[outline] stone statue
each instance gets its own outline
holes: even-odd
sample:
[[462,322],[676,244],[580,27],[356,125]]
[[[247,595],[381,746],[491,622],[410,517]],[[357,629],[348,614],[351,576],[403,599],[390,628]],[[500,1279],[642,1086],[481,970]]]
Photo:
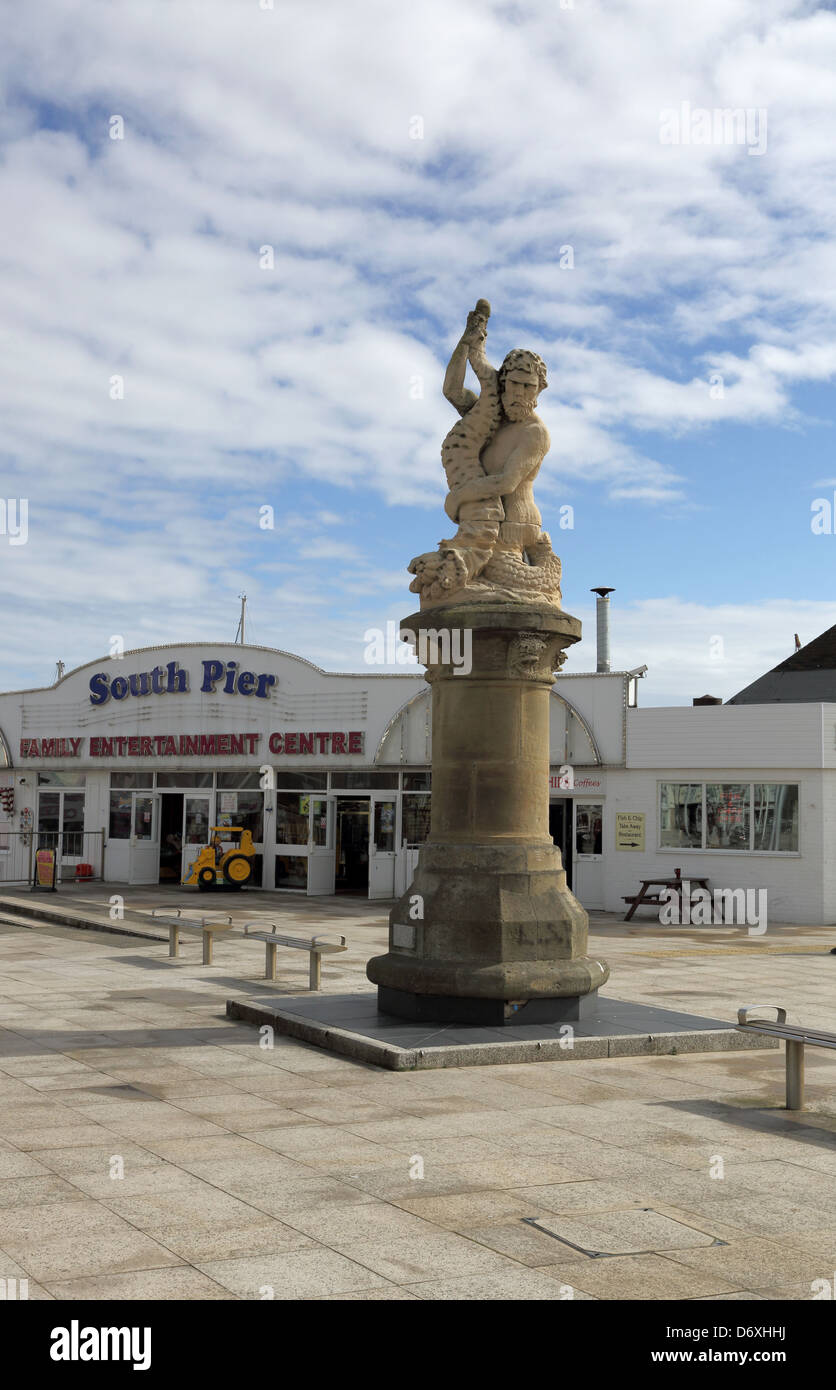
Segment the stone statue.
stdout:
[[[537,354],[520,348],[508,353],[498,371],[486,361],[485,345],[490,306],[483,298],[468,315],[466,329],[451,357],[444,379],[444,394],[461,416],[442,444],[442,459],[449,488],[444,511],[459,526],[454,538],[440,542],[438,550],[414,558],[408,568],[415,577],[409,589],[421,595],[421,610],[444,603],[485,601],[516,602],[536,601],[560,609],[561,562],[554,554],[533,496],[533,482],[550,445],[549,433],[534,411],[540,392],[547,387],[546,366]],[[479,396],[464,387],[464,377],[468,361],[481,387]]]

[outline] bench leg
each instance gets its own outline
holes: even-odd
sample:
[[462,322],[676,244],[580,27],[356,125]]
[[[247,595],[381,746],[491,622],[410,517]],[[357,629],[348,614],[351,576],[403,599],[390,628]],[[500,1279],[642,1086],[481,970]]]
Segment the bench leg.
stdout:
[[804,1043],[788,1039],[785,1044],[786,1050],[786,1109],[791,1110],[802,1110],[804,1105]]
[[277,947],[275,943],[267,943],[266,946],[265,979],[275,981],[277,977]]
[[211,965],[213,962],[213,932],[204,930],[203,935],[203,965]]
[[316,951],[310,951],[309,987],[311,991],[320,991],[321,987],[321,954]]
[[178,957],[179,953],[179,929],[175,927],[170,927],[169,932],[169,957]]

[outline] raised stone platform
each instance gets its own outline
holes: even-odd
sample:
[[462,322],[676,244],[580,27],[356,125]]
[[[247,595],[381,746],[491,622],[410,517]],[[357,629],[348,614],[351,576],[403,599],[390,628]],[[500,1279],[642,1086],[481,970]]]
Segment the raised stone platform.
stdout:
[[304,995],[277,997],[274,993],[227,1001],[226,1016],[263,1026],[345,1056],[393,1070],[413,1070],[555,1060],[566,1061],[625,1056],[753,1050],[778,1046],[775,1039],[738,1032],[734,1023],[608,998],[599,997],[597,1017],[565,1023],[535,1023],[515,1025],[511,1037],[507,1028],[456,1023],[444,1024],[405,1021],[379,1012],[376,992],[320,996]]

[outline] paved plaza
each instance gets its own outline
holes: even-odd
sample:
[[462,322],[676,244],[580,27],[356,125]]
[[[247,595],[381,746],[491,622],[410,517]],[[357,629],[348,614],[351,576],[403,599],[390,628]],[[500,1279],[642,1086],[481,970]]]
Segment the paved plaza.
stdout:
[[[281,951],[276,986],[263,981],[263,946],[236,936],[218,939],[213,966],[202,966],[199,939],[184,938],[179,960],[169,960],[166,934],[150,922],[151,905],[186,900],[184,894],[107,885],[48,895],[4,894],[0,915],[0,1278],[27,1278],[30,1299],[483,1299],[810,1300],[814,1280],[832,1280],[836,1261],[836,1058],[808,1048],[807,1108],[803,1115],[785,1112],[783,1051],[561,1061],[422,1072],[391,1073],[279,1036],[266,1048],[256,1028],[226,1019],[226,1001],[274,991],[276,1000],[307,989],[307,954]],[[733,1021],[741,1004],[782,1003],[791,1020],[836,1029],[836,929],[773,925],[760,938],[732,928],[673,928],[591,914],[590,944],[613,968],[607,996]],[[211,900],[211,908],[308,934],[329,928],[346,934],[350,950],[323,962],[323,993],[366,991],[365,960],[386,948],[387,904],[255,894]],[[106,925],[110,897],[125,896],[124,936],[22,917],[24,906]]]

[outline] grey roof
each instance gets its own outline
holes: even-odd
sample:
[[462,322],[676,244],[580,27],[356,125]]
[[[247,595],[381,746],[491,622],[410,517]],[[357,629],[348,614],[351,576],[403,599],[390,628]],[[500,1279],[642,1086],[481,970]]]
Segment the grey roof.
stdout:
[[728,704],[804,703],[836,702],[836,625],[795,652],[785,660],[727,701]]

